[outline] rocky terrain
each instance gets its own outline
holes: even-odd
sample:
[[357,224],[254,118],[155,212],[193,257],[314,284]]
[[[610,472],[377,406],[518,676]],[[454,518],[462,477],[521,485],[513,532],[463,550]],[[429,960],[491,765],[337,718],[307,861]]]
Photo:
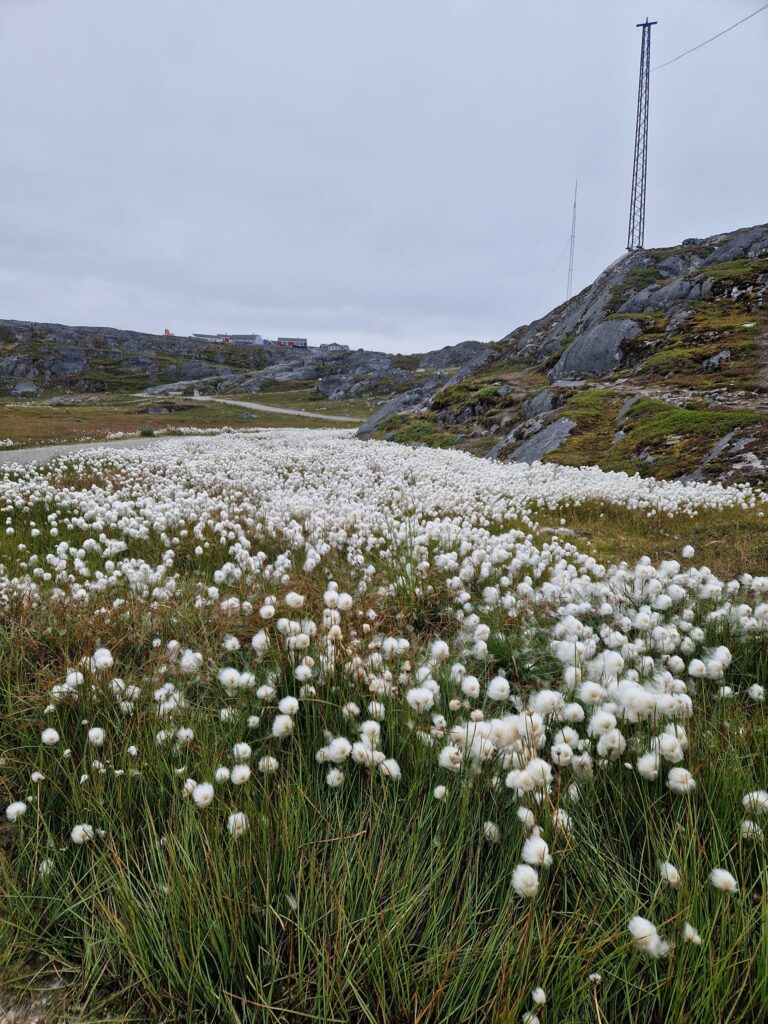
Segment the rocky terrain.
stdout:
[[216,344],[192,338],[160,336],[102,327],[77,327],[0,319],[0,393],[23,396],[66,391],[78,394],[145,390],[152,394],[189,393],[216,394],[257,393],[265,388],[313,385],[327,399],[345,399],[367,396],[388,396],[422,386],[427,379],[431,390],[449,382],[460,368],[477,368],[487,356],[488,347],[474,340],[421,355],[404,356],[360,350],[329,353],[319,348],[297,349],[260,348],[249,344]]
[[503,461],[555,461],[570,465],[598,464],[606,468],[670,478],[763,480],[768,474],[768,224],[702,239],[688,239],[677,247],[628,253],[609,266],[591,286],[538,321],[520,328],[488,347],[482,366],[467,365],[447,384],[432,380],[397,396],[363,425],[360,436],[465,449]]
[[264,349],[244,344],[219,345],[190,338],[165,337],[112,329],[0,320],[0,394],[71,401],[106,392],[146,392],[157,395],[231,395],[313,388],[327,399],[381,398],[382,404],[360,430],[360,437],[379,437],[403,443],[457,448],[502,461],[554,461],[569,465],[597,464],[603,467],[657,477],[762,481],[768,473],[768,224],[701,239],[688,239],[679,246],[628,253],[609,266],[588,288],[544,317],[490,344],[470,341],[420,355],[393,355],[380,352]]

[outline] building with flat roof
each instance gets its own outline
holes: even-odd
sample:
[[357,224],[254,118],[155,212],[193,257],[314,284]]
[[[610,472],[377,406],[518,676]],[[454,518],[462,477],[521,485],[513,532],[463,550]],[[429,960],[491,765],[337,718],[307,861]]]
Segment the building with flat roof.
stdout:
[[263,346],[267,343],[261,335],[255,334],[228,334],[224,333],[214,334],[204,334],[200,333],[191,335],[194,339],[215,343],[228,343],[251,344]]
[[308,346],[307,338],[300,338],[278,337],[276,344],[277,347],[286,348],[307,348]]

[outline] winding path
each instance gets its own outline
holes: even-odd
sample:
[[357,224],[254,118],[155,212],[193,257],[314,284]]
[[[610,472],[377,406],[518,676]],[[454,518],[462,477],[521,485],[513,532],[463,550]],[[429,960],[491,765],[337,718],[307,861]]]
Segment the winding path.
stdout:
[[200,396],[192,398],[185,397],[185,400],[205,402],[214,402],[233,406],[237,406],[258,411],[318,420],[359,424],[363,422],[363,418],[329,414],[324,414],[276,406],[272,406],[254,402],[207,396]]
[[36,462],[46,462],[58,457],[67,455],[87,449],[106,448],[126,448],[141,447],[168,440],[180,440],[179,434],[162,436],[127,438],[127,439],[84,442],[6,450],[0,450],[0,466],[9,465],[26,465]]
[[[141,447],[166,440],[179,439],[180,435],[159,435],[151,437],[140,437],[109,441],[95,441],[6,450],[0,450],[0,466],[15,464],[26,465],[36,462],[46,462],[58,457],[76,452],[85,448],[108,447],[121,448]],[[253,402],[205,396],[188,399],[203,402],[212,402],[251,409],[258,411],[323,421],[359,424],[363,422],[362,418],[328,414],[323,414],[261,404]]]

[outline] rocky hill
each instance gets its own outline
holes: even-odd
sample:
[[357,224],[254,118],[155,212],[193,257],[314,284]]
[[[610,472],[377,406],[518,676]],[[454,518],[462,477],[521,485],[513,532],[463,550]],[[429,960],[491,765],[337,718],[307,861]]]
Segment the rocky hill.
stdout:
[[613,263],[585,290],[535,323],[523,326],[489,347],[483,366],[467,366],[447,384],[425,384],[397,396],[362,427],[359,435],[384,437],[401,442],[460,447],[491,458],[514,461],[555,461],[571,465],[598,464],[606,468],[664,477],[760,480],[768,477],[768,224],[702,239],[688,239],[677,247],[628,253]]
[[373,395],[387,397],[427,385],[431,392],[451,380],[459,369],[478,368],[489,355],[489,347],[474,340],[426,354],[405,356],[360,350],[329,353],[318,348],[294,349],[263,348],[245,343],[222,345],[184,337],[168,337],[102,327],[77,327],[0,319],[0,393],[18,396],[65,392],[146,391],[157,394],[193,392],[230,394],[258,392],[266,388],[314,385],[320,393],[331,400]]

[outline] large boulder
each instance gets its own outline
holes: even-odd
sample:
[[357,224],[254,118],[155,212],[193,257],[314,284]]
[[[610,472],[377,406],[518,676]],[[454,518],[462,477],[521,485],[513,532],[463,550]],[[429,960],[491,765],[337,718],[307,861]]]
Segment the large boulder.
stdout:
[[641,332],[639,325],[630,319],[625,320],[606,320],[577,337],[568,347],[552,369],[549,376],[550,382],[571,379],[576,380],[604,375],[612,372],[620,365],[625,342],[638,336]]
[[[570,435],[576,425],[575,421],[566,417],[562,417],[540,427],[532,432],[522,443],[504,455],[504,461],[533,463],[542,460],[543,456],[559,447]],[[485,457],[491,460],[497,460],[515,439],[517,431],[514,431],[495,445]]]
[[441,375],[428,380],[419,388],[397,395],[374,412],[361,426],[357,432],[357,436],[363,438],[369,436],[392,415],[407,413],[412,414],[426,409],[435,391],[445,381]]
[[527,420],[553,411],[564,403],[565,397],[561,392],[545,389],[522,403],[519,412],[522,420]]
[[454,367],[461,367],[472,362],[490,348],[486,343],[470,340],[451,346],[446,346],[438,350],[432,351],[418,357],[420,367],[442,370]]
[[768,224],[740,230],[726,236],[721,236],[722,241],[708,257],[702,261],[702,266],[707,266],[719,263],[725,263],[744,258],[754,259],[765,257],[768,253]]

